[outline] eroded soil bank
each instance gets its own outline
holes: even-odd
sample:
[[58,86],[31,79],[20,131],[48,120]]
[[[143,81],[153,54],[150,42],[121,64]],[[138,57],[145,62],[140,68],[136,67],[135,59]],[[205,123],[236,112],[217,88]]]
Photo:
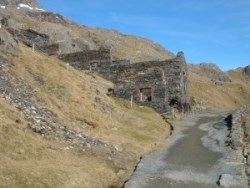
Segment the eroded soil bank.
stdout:
[[228,151],[225,145],[225,141],[228,134],[228,128],[225,119],[229,113],[216,112],[214,113],[206,113],[189,116],[182,121],[174,124],[176,132],[169,138],[171,143],[170,147],[162,151],[151,154],[143,157],[137,169],[129,181],[125,184],[125,188],[150,188],[154,187],[161,188],[166,187],[171,188],[180,188],[184,187],[189,188],[193,188],[197,187],[202,188],[218,187],[218,183],[219,177],[223,174],[232,173],[236,171],[235,166],[227,162],[227,157]]

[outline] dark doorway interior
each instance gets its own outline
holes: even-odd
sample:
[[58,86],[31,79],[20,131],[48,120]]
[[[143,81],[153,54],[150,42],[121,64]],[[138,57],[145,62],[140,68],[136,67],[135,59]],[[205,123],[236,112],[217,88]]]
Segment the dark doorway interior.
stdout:
[[178,99],[176,98],[174,98],[170,100],[169,105],[172,107],[176,108],[180,108],[180,103]]
[[140,101],[143,102],[148,102],[152,101],[152,95],[151,88],[141,88],[140,91]]

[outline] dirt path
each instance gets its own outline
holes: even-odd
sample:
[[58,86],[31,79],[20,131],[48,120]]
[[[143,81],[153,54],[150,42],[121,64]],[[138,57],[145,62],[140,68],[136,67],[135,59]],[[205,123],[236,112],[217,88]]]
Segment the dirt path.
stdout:
[[128,182],[126,183],[125,188],[190,188],[211,188],[218,187],[217,182],[220,175],[234,170],[232,166],[226,162],[227,150],[225,147],[225,140],[228,133],[226,123],[224,120],[227,115],[226,113],[205,113],[187,117],[182,121],[175,125],[177,131],[169,138],[171,142],[171,146],[164,151],[153,153],[144,157],[138,166],[137,170]]

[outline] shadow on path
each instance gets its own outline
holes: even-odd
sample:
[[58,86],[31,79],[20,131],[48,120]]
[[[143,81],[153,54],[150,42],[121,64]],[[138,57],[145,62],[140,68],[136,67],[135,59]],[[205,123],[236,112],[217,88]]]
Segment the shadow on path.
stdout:
[[226,125],[229,131],[230,130],[232,129],[232,120],[233,118],[231,113],[230,115],[228,115],[225,119]]

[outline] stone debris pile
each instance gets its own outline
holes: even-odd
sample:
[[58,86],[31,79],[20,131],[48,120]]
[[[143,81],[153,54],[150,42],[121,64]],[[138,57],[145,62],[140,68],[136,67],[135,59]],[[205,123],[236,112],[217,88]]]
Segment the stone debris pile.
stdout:
[[29,126],[33,131],[42,135],[48,138],[58,140],[64,143],[72,145],[85,146],[90,146],[105,145],[102,141],[90,138],[79,132],[60,122],[53,114],[49,109],[43,107],[36,102],[36,93],[33,88],[21,79],[13,76],[9,73],[9,69],[11,65],[9,61],[0,56],[0,97],[3,98],[22,112],[29,121]]

